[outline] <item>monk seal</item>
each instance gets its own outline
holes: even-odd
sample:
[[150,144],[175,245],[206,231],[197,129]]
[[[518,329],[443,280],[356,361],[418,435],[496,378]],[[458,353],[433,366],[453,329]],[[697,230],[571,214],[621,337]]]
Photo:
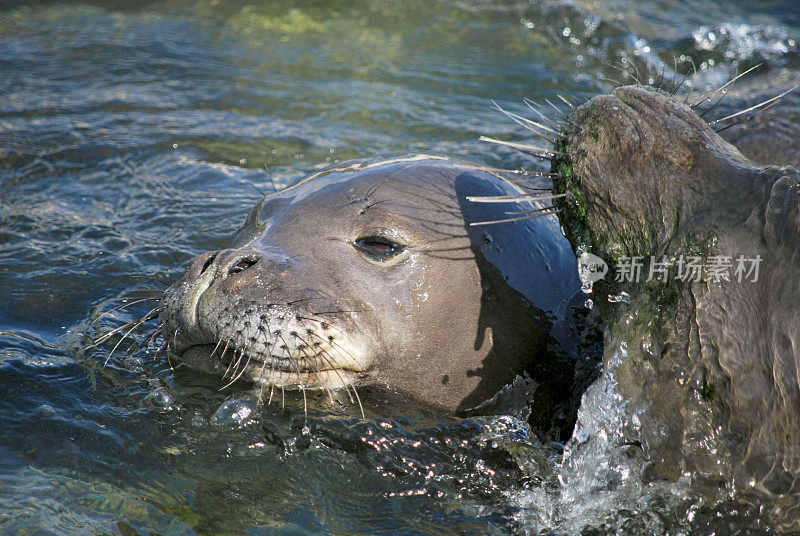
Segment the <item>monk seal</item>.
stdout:
[[[549,356],[569,303],[580,290],[575,258],[553,214],[489,227],[470,224],[508,218],[509,203],[470,203],[467,196],[518,196],[524,193],[519,187],[481,168],[440,158],[421,155],[384,161],[347,163],[317,174],[257,202],[229,249],[204,253],[190,262],[182,278],[165,293],[158,316],[170,351],[192,365],[226,372],[229,378],[241,377],[253,382],[264,396],[277,386],[335,390],[368,383],[382,384],[435,407],[459,412],[474,407],[526,370],[542,383],[559,384],[562,391],[569,380]],[[528,213],[547,208],[543,201],[532,200],[522,208]]]
[[[627,419],[621,443],[640,446],[648,463],[645,480],[687,481],[718,493],[725,482],[742,495],[770,496],[782,522],[799,527],[800,457],[800,175],[794,167],[757,165],[724,140],[682,100],[651,88],[627,86],[595,98],[575,110],[565,121],[553,162],[554,190],[568,195],[557,202],[563,211],[560,218],[574,247],[589,250],[615,267],[610,273],[623,274],[637,258],[643,265],[639,277],[609,277],[594,286],[607,328],[604,381],[617,395]],[[694,258],[703,269],[681,279],[677,269]],[[708,267],[728,262],[728,271],[711,276]],[[672,266],[662,275],[659,266]],[[743,260],[745,273],[736,271]]]

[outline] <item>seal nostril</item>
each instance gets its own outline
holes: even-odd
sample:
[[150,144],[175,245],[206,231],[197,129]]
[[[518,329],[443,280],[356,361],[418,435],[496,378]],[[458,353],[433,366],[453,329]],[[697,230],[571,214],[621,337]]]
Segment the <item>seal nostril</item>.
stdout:
[[257,259],[249,258],[246,257],[241,259],[232,265],[228,270],[228,276],[235,275],[233,274],[239,273],[251,267],[257,263]]
[[215,260],[217,256],[216,254],[212,254],[206,260],[203,265],[200,271],[200,274],[203,274]]

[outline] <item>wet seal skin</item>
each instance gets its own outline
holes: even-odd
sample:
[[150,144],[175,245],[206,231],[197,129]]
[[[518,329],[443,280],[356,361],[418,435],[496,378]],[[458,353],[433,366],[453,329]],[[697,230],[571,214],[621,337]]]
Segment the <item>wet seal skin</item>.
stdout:
[[[648,87],[628,86],[595,98],[576,109],[566,122],[553,164],[554,191],[569,194],[559,201],[562,222],[573,247],[584,246],[618,268],[625,259],[638,256],[645,258],[644,275],[639,282],[615,282],[613,275],[594,287],[603,310],[608,342],[604,358],[632,425],[625,441],[640,446],[649,462],[645,480],[688,480],[693,485],[719,489],[730,485],[737,495],[760,505],[767,496],[776,526],[800,529],[800,230],[800,174],[793,167],[761,166],[745,157],[680,100]],[[761,259],[758,280],[682,280],[674,278],[646,281],[649,257],[659,260],[695,256],[706,262],[714,257]]]
[[[254,383],[265,402],[282,388],[319,389],[357,398],[356,386],[369,383],[386,386],[432,406],[460,412],[478,405],[526,370],[554,399],[569,391],[571,368],[564,368],[552,348],[558,345],[569,301],[580,291],[575,258],[554,216],[491,226],[470,226],[474,222],[507,218],[508,204],[467,203],[467,196],[519,195],[522,191],[510,182],[480,168],[440,158],[420,155],[383,161],[346,163],[313,176],[257,202],[229,249],[204,253],[190,262],[182,279],[166,291],[158,314],[169,350],[187,363],[224,373],[225,382],[241,377]],[[541,201],[529,201],[528,211],[543,208]]]

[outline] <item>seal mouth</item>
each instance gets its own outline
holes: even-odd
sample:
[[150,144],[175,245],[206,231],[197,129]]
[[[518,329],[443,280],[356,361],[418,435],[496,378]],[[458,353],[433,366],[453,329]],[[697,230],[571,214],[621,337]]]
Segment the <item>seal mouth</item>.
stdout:
[[[319,388],[342,387],[354,383],[354,377],[358,377],[360,371],[346,366],[337,366],[323,350],[298,357],[288,357],[279,355],[247,352],[246,350],[231,347],[220,349],[220,345],[196,344],[189,347],[178,355],[182,362],[194,367],[221,372],[233,382],[241,378],[257,383],[275,384],[281,386],[295,385],[300,387]],[[338,379],[332,384],[331,378]]]

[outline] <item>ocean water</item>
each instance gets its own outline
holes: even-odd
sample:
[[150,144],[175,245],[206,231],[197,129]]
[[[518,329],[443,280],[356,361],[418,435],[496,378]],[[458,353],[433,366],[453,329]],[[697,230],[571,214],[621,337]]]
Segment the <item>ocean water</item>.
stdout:
[[[480,142],[480,135],[526,140],[528,133],[492,106],[525,113],[525,98],[565,110],[561,97],[578,102],[637,78],[647,82],[686,76],[686,87],[710,88],[759,63],[774,69],[800,69],[800,4],[795,0],[733,1],[681,0],[512,2],[458,1],[255,2],[206,0],[162,2],[0,2],[0,534],[392,534],[757,534],[774,532],[757,507],[731,506],[721,496],[693,498],[680,490],[627,486],[624,499],[611,492],[599,498],[593,489],[614,489],[596,467],[632,467],[589,448],[582,452],[543,442],[516,416],[456,419],[374,396],[362,414],[318,405],[290,392],[266,407],[258,406],[242,384],[220,390],[219,378],[180,367],[137,332],[129,342],[92,344],[97,337],[148,312],[163,287],[179,277],[187,260],[200,252],[224,247],[260,195],[340,160],[427,152],[498,166],[547,169],[510,150]],[[618,418],[606,407],[585,407],[584,418]]]

